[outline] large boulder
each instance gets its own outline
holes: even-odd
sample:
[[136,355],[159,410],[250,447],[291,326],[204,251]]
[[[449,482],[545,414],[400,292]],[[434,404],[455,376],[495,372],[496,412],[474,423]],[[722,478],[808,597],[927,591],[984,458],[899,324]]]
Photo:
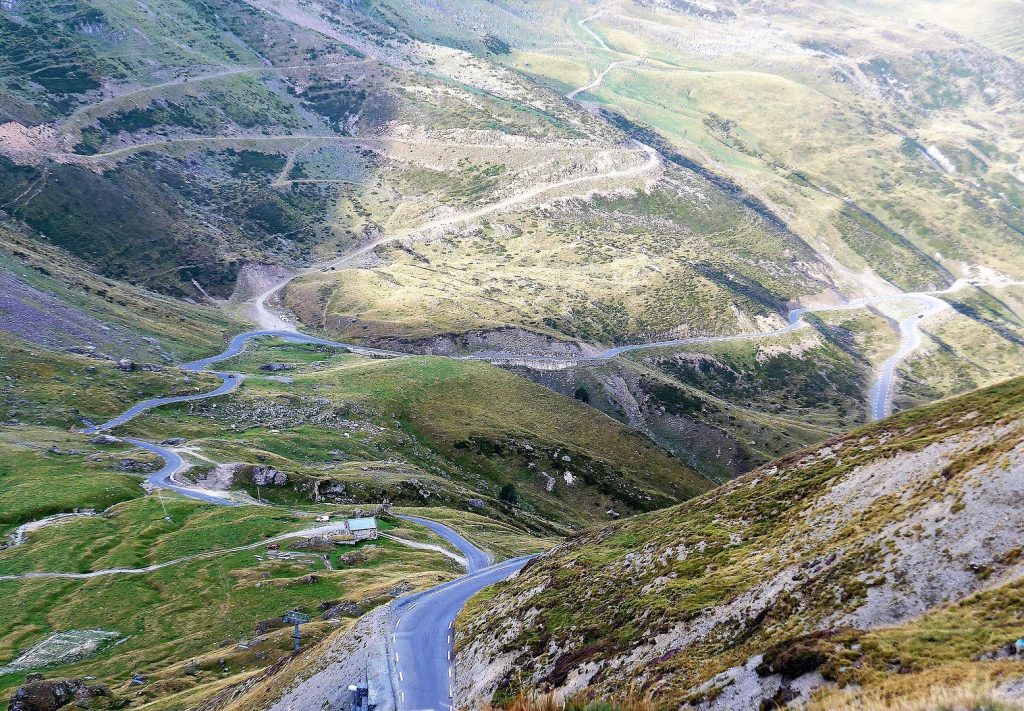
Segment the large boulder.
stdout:
[[85,688],[84,682],[79,679],[51,679],[31,682],[17,689],[8,707],[8,711],[56,711],[74,700],[77,693]]
[[269,466],[257,466],[252,469],[251,481],[254,485],[263,486],[283,486],[287,484],[288,480],[287,474]]
[[103,445],[116,444],[122,442],[120,438],[107,434],[100,434],[91,440],[91,444]]
[[255,635],[259,636],[288,625],[281,617],[274,617],[256,623],[254,630]]
[[338,619],[344,617],[359,617],[365,612],[357,603],[350,601],[344,601],[327,609],[324,613],[323,618],[327,620],[334,619]]

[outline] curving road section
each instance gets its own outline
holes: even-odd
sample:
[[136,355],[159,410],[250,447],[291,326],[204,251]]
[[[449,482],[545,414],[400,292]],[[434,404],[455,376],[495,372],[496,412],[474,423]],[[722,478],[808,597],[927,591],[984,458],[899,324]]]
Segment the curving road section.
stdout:
[[393,662],[396,704],[398,711],[436,710],[453,708],[454,654],[453,630],[455,617],[469,599],[486,586],[502,581],[520,570],[534,556],[525,556],[474,570],[472,564],[467,575],[424,592],[403,598],[393,603],[392,624],[389,653]]
[[[574,358],[563,356],[531,356],[532,361],[554,360],[580,362],[591,360],[608,360],[629,352],[666,347],[762,338],[788,333],[810,325],[802,318],[809,312],[853,310],[888,302],[917,301],[923,308],[899,322],[901,341],[900,348],[883,362],[871,389],[869,411],[872,419],[881,419],[891,414],[893,388],[896,366],[924,342],[919,323],[925,318],[948,308],[948,303],[938,298],[937,294],[948,293],[970,282],[961,279],[945,290],[938,292],[906,293],[857,299],[839,305],[797,308],[789,312],[787,326],[772,330],[738,335],[693,337],[613,347],[594,355]],[[239,334],[233,337],[224,351],[212,356],[182,364],[179,368],[187,372],[201,371],[214,364],[239,355],[251,339],[262,337],[276,337],[287,341],[347,348],[354,352],[372,356],[399,357],[407,354],[330,340],[290,330],[260,329]],[[240,385],[242,377],[238,372],[214,371],[222,382],[217,388],[205,393],[147,399],[138,403],[119,415],[101,424],[89,426],[82,431],[91,435],[113,429],[152,409],[168,404],[199,401],[230,393]],[[201,501],[224,505],[235,505],[230,499],[173,484],[172,476],[184,467],[182,457],[172,450],[157,444],[129,438],[130,443],[164,458],[165,465],[146,480],[153,486],[164,488]],[[265,292],[258,301],[263,305],[266,296],[284,287],[286,281]],[[495,355],[475,355],[467,359],[493,360]],[[440,535],[458,535],[449,529]],[[427,526],[426,519],[417,522]]]
[[420,517],[409,515],[400,515],[399,518],[426,527],[444,539],[458,549],[467,562],[467,572],[473,573],[494,564],[493,557],[475,546],[460,534],[444,524]]
[[[921,320],[949,308],[949,304],[936,295],[951,292],[971,282],[961,279],[945,290],[934,292],[910,292],[883,296],[854,299],[838,305],[796,308],[788,312],[786,326],[771,330],[741,334],[717,336],[701,336],[618,346],[595,354],[574,359],[581,362],[589,360],[608,360],[628,352],[678,346],[757,339],[785,334],[810,326],[803,318],[807,313],[820,312],[849,311],[886,303],[914,301],[921,304],[921,308],[898,324],[901,342],[898,350],[886,359],[880,367],[870,392],[869,411],[872,420],[882,419],[892,414],[892,392],[896,366],[923,344],[923,335],[920,329]],[[573,360],[563,355],[547,358],[560,361]],[[544,356],[529,358],[533,361],[544,361]]]
[[[395,703],[399,709],[439,709],[452,707],[453,649],[453,628],[455,617],[469,598],[486,586],[504,579],[521,569],[530,557],[509,560],[493,565],[493,558],[450,527],[422,517],[403,515],[402,519],[424,526],[443,538],[460,552],[466,561],[467,574],[456,580],[396,601],[393,610],[394,629],[390,637],[389,650],[395,686]],[[180,365],[180,370],[197,373],[214,364],[239,355],[252,338],[271,336],[294,342],[334,346],[372,355],[396,356],[401,354],[333,341],[288,330],[257,330],[235,335],[222,353]],[[126,442],[162,457],[165,466],[147,478],[148,484],[211,504],[230,506],[238,503],[217,495],[177,485],[171,477],[186,465],[178,453],[164,446],[134,438],[125,438]],[[84,434],[94,434],[111,430],[154,408],[169,404],[209,399],[234,391],[243,379],[239,373],[217,371],[222,383],[210,392],[143,400],[105,423],[85,427]],[[215,551],[135,569],[122,568],[82,573],[30,573],[13,576],[0,576],[0,580],[31,578],[90,578],[104,575],[146,573],[195,558],[221,554],[226,551]],[[269,539],[254,545],[262,546],[275,539]],[[267,296],[283,284],[262,295]],[[245,550],[252,545],[233,550]]]
[[[247,342],[255,338],[270,336],[293,342],[343,347],[362,354],[394,357],[402,354],[329,340],[292,331],[254,330],[234,336],[225,350],[215,355],[180,365],[179,369],[188,372],[199,372],[211,365],[239,355],[244,349]],[[101,424],[90,425],[81,431],[85,434],[95,434],[111,430],[154,408],[169,404],[199,401],[224,395],[237,389],[244,377],[239,373],[215,370],[214,374],[223,381],[218,387],[208,392],[185,395],[153,398],[141,401],[117,416]],[[173,482],[173,475],[185,468],[185,462],[178,453],[162,445],[133,438],[124,438],[127,442],[155,454],[164,460],[164,465],[156,472],[147,477],[147,482],[152,486],[173,491],[187,497],[209,503],[228,506],[238,505],[233,500],[207,492],[178,485]]]

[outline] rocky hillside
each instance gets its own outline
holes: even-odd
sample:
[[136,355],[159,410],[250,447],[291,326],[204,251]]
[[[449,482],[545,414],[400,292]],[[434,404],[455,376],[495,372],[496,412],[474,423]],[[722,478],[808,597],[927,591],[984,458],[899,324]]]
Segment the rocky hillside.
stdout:
[[769,464],[689,503],[584,533],[531,564],[517,578],[474,600],[463,612],[458,625],[458,688],[471,708],[492,697],[507,699],[523,688],[552,689],[608,697],[640,692],[674,708],[685,704],[704,709],[753,709],[809,697],[821,707],[960,684],[981,675],[1008,694],[1021,671],[1007,645],[1024,635],[1024,610],[1020,603],[1024,486],[1024,379],[1017,380],[908,412]]

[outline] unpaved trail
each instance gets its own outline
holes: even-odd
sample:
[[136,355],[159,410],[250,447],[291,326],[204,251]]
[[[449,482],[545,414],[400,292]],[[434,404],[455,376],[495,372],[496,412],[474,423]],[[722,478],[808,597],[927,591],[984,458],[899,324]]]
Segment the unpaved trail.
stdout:
[[230,548],[206,551],[138,568],[112,568],[82,573],[60,572],[34,572],[0,576],[0,581],[35,579],[88,579],[112,575],[132,575],[148,573],[191,561],[231,554],[263,547],[271,543],[279,542],[298,537],[307,537],[327,535],[345,530],[345,523],[340,523],[305,529],[278,535],[258,542]]
[[326,133],[297,132],[284,134],[250,134],[195,136],[151,140],[89,155],[72,153],[62,150],[51,151],[47,156],[58,162],[85,164],[94,164],[161,147],[181,145],[186,146],[191,145],[199,148],[240,143],[314,142],[351,144],[384,151],[391,145],[406,145],[433,148],[452,148],[490,151],[557,152],[577,153],[593,146],[578,146],[562,144],[550,144],[516,145],[511,143],[462,141],[422,138],[408,138],[388,136],[342,136]]
[[253,300],[252,318],[262,328],[276,331],[295,332],[296,326],[268,309],[267,300],[283,289],[294,279],[301,276],[344,266],[383,245],[437,229],[465,223],[530,201],[550,193],[590,183],[631,178],[655,171],[660,167],[661,158],[653,148],[633,141],[633,145],[647,157],[642,164],[628,168],[589,175],[579,176],[552,183],[543,183],[496,202],[468,212],[458,213],[434,219],[417,226],[401,230],[359,246],[339,257],[301,271],[274,285]]
[[34,532],[53,524],[76,518],[90,517],[100,515],[94,512],[90,513],[84,512],[76,512],[74,513],[65,513],[57,514],[23,524],[14,530],[8,537],[8,543],[4,546],[0,546],[0,550],[12,548],[24,544],[27,534]]
[[415,541],[385,533],[380,533],[381,537],[394,541],[402,545],[413,548],[437,552],[450,558],[464,567],[468,567],[468,560],[439,545],[432,544]]
[[[82,573],[60,572],[35,572],[0,576],[0,581],[34,579],[87,579],[112,575],[134,575],[147,573],[188,562],[226,555],[260,548],[272,543],[285,541],[293,538],[321,536],[345,531],[345,524],[340,523],[304,529],[275,536],[258,542],[230,548],[205,551],[138,568],[112,568]],[[468,568],[468,560],[439,545],[418,542],[387,534],[381,534],[383,537],[410,548],[437,552]],[[64,514],[34,523],[42,524],[27,530],[35,530],[60,518],[89,516],[91,514]]]
[[372,59],[354,59],[350,61],[319,64],[303,64],[275,66],[271,65],[246,65],[229,67],[203,74],[179,77],[160,83],[143,86],[103,98],[93,103],[81,106],[73,111],[57,128],[57,138],[63,137],[84,118],[92,116],[94,112],[112,104],[117,104],[125,100],[169,89],[202,83],[228,77],[246,74],[284,74],[292,71],[315,70],[330,67],[352,66],[377,61]]
[[566,98],[573,99],[580,94],[591,90],[599,86],[607,75],[615,68],[622,65],[634,63],[641,61],[639,57],[630,59],[613,61],[589,83],[575,89],[566,94]]

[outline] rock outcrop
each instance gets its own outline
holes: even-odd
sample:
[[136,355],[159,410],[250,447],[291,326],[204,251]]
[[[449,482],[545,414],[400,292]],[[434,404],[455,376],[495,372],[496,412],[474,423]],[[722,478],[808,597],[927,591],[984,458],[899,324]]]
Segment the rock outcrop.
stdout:
[[8,707],[8,711],[56,711],[73,703],[82,708],[95,708],[94,700],[101,698],[112,702],[113,697],[109,688],[103,685],[87,685],[83,679],[67,678],[46,680],[30,674],[30,682],[16,690]]

